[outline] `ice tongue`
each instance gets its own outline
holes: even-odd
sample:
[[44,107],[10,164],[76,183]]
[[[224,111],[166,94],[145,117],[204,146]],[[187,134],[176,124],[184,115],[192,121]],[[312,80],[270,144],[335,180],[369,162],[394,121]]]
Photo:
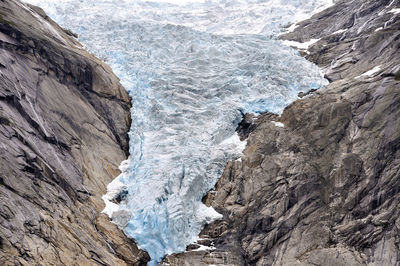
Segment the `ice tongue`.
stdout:
[[228,160],[238,160],[246,143],[240,141],[234,130],[245,112],[281,112],[285,106],[297,98],[299,92],[319,88],[326,83],[321,76],[318,68],[299,56],[298,52],[277,42],[274,37],[297,18],[309,15],[323,5],[332,2],[319,0],[299,1],[295,0],[237,1],[214,0],[208,1],[153,1],[128,0],[122,1],[98,0],[28,0],[34,4],[39,4],[54,19],[63,26],[77,33],[87,48],[110,65],[132,97],[132,123],[130,133],[130,156],[121,166],[122,173],[108,187],[108,193],[103,197],[106,203],[105,212],[131,237],[150,254],[154,265],[167,254],[184,251],[187,245],[195,241],[204,224],[222,217],[214,209],[205,206],[201,201],[205,193],[214,186],[221,175]]

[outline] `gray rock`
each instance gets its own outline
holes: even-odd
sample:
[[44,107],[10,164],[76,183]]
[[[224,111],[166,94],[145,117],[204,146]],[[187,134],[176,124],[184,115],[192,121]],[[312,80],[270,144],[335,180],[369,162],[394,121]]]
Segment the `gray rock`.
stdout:
[[107,184],[119,174],[118,165],[128,156],[128,131],[130,124],[130,99],[109,67],[84,50],[71,33],[67,32],[54,23],[40,8],[26,5],[16,0],[2,0],[0,5],[0,200],[0,265],[143,265],[150,257],[141,250],[101,213],[104,206],[101,196],[105,193]]

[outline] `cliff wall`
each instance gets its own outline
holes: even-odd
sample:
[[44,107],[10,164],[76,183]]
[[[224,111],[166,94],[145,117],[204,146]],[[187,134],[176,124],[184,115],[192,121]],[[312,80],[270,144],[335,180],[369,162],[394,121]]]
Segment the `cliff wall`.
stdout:
[[127,133],[130,126],[130,98],[109,67],[84,50],[69,31],[64,30],[57,25],[39,8],[27,5],[15,0],[0,0],[0,7],[0,265],[106,265],[145,264],[149,256],[136,247],[135,243],[118,230],[101,211],[105,207],[101,197],[106,191],[106,185],[119,174],[118,166],[128,155],[128,140]]

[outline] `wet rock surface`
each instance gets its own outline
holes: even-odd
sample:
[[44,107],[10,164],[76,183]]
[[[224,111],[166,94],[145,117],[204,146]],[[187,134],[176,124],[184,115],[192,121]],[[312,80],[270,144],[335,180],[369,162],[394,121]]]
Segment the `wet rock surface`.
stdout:
[[203,200],[224,215],[224,219],[207,226],[200,236],[207,247],[198,252],[193,247],[185,253],[166,257],[161,265],[346,265],[400,265],[400,60],[400,14],[392,11],[400,6],[400,2],[391,0],[367,1],[339,1],[332,7],[299,24],[295,31],[280,38],[300,42],[321,39],[302,54],[321,67],[331,83],[327,87],[309,94],[287,107],[280,118],[267,115],[254,123],[254,117],[246,115],[238,129],[242,137],[248,137],[248,145],[241,160],[228,163],[224,173],[213,190]]
[[107,184],[119,174],[118,165],[127,157],[128,149],[127,133],[130,125],[130,99],[109,67],[84,50],[74,38],[74,33],[64,30],[51,21],[41,9],[13,0],[0,0],[0,7],[0,265],[144,265],[149,258],[145,252],[139,250],[133,241],[129,239],[100,211],[105,207],[101,197],[106,191]]

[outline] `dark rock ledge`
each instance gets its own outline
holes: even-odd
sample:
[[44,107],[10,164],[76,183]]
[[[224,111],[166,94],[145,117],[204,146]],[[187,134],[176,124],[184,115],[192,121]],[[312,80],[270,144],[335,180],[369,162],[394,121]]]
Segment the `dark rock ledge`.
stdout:
[[[241,160],[228,163],[224,173],[215,187],[204,199],[205,203],[211,206],[224,215],[224,219],[207,226],[201,234],[203,245],[210,246],[211,250],[196,251],[195,245],[187,252],[166,257],[162,265],[318,265],[322,266],[375,265],[400,265],[400,15],[389,11],[400,7],[400,0],[345,0],[299,24],[295,31],[280,38],[304,43],[312,39],[321,39],[305,51],[301,51],[305,57],[320,66],[331,83],[326,87],[310,94],[288,106],[279,119],[268,114],[253,122],[254,118],[246,116],[240,128],[243,137],[248,135],[248,144]],[[284,127],[277,127],[271,120],[282,122]]]
[[118,165],[127,157],[128,145],[127,133],[130,125],[130,98],[109,67],[82,49],[79,43],[73,38],[74,34],[61,28],[48,18],[41,9],[23,4],[17,0],[0,0],[0,265],[143,265],[150,258],[142,251],[100,212],[104,207],[101,197],[106,191],[107,184],[118,175]]

